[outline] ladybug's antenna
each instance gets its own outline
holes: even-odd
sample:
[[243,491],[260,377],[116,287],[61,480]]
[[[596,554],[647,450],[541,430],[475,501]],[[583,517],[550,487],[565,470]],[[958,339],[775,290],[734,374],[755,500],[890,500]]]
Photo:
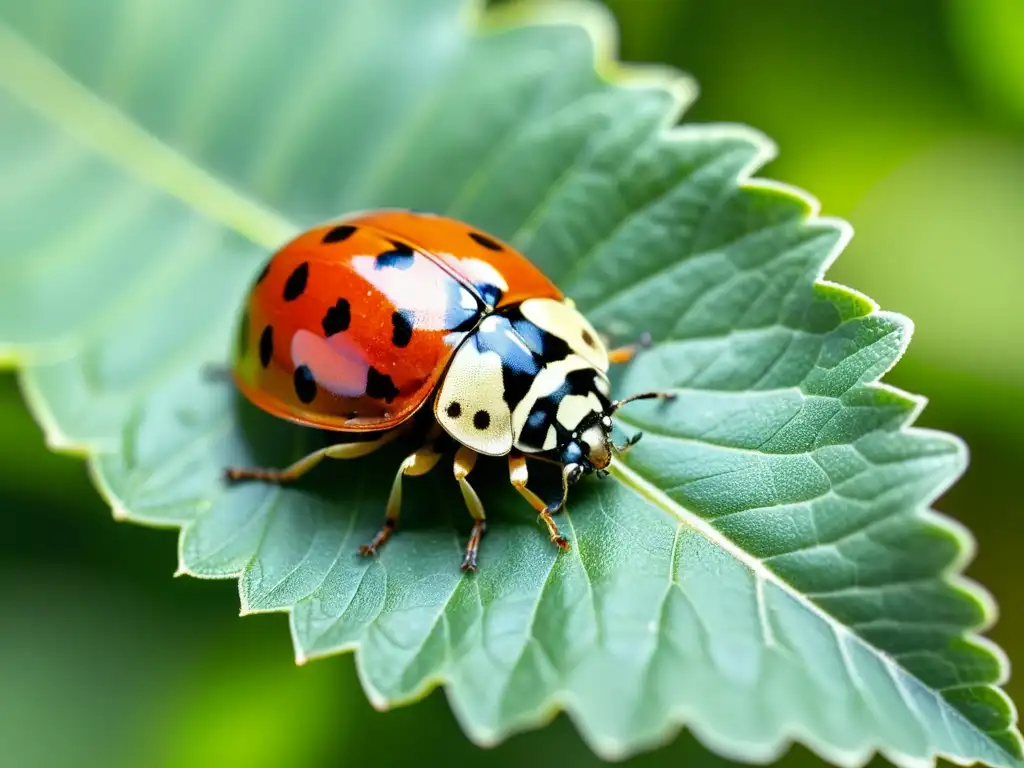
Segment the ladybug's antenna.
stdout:
[[[667,391],[652,391],[635,394],[619,400],[613,401],[606,412],[606,416],[610,416],[623,406],[633,401],[654,399],[673,400],[677,396],[675,392]],[[625,455],[643,436],[643,432],[637,432],[626,440],[623,444],[619,445],[612,444],[612,448],[614,452],[620,455]]]
[[653,399],[674,400],[677,396],[676,392],[669,391],[652,391],[635,394],[620,400],[613,401],[610,405],[607,413],[612,414],[625,405],[633,401]]

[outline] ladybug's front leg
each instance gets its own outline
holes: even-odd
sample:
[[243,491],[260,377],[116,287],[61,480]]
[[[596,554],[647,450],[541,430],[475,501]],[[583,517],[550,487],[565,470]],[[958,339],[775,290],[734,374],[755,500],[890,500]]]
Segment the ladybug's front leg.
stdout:
[[529,473],[525,457],[521,455],[510,455],[509,460],[510,482],[538,513],[548,530],[551,541],[562,550],[569,550],[568,540],[560,533],[551,515],[564,508],[565,496],[564,492],[559,504],[555,505],[548,505],[527,487]]
[[384,525],[375,535],[369,544],[360,546],[359,553],[367,557],[376,554],[378,550],[390,537],[397,526],[401,505],[403,478],[407,476],[417,476],[425,474],[435,467],[441,456],[431,445],[421,448],[404,459],[396,474],[386,507]]
[[462,445],[456,453],[453,468],[454,476],[460,487],[467,508],[474,520],[474,524],[461,567],[462,571],[475,571],[477,567],[478,550],[481,539],[486,530],[486,519],[483,505],[475,491],[471,486],[466,478],[475,465],[478,454],[467,447]]

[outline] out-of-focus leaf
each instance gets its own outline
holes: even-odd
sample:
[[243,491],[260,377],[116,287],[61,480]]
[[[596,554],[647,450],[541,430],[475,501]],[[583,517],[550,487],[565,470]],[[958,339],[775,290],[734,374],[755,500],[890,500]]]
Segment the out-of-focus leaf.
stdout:
[[0,740],[4,766],[72,766],[107,768],[148,764],[143,758],[147,747],[140,735],[154,712],[159,710],[163,692],[186,667],[193,650],[188,641],[189,627],[172,627],[136,594],[115,588],[85,572],[49,564],[45,568],[15,561],[0,568],[0,682]]
[[1024,124],[1024,4],[1017,0],[947,0],[949,31],[964,69],[991,103],[1004,112]]
[[203,663],[192,665],[166,698],[166,709],[150,720],[147,734],[150,747],[149,763],[165,768],[243,765],[250,768],[325,765],[329,754],[348,754],[351,750],[344,742],[361,738],[344,709],[346,700],[337,675],[321,674],[315,669],[298,669],[284,658],[274,657],[265,645],[242,649],[227,647],[223,639]]
[[[996,687],[1006,673],[1001,655],[973,634],[991,615],[983,593],[955,577],[969,544],[965,533],[926,508],[964,467],[963,447],[952,437],[908,428],[920,405],[909,395],[875,384],[906,347],[906,322],[851,291],[814,281],[846,239],[843,225],[815,218],[813,203],[795,191],[746,179],[772,152],[762,136],[733,126],[668,129],[692,94],[689,83],[668,72],[621,73],[610,63],[610,29],[587,5],[490,22],[475,33],[465,21],[475,6],[443,0],[265,2],[4,0],[0,4],[0,159],[5,165],[0,336],[6,356],[21,361],[28,399],[53,446],[83,450],[117,514],[147,524],[181,527],[181,571],[204,577],[238,577],[244,611],[288,610],[299,659],[355,649],[366,692],[379,707],[409,702],[443,680],[456,713],[472,739],[489,744],[567,708],[590,744],[603,756],[620,756],[661,742],[683,723],[720,753],[751,761],[770,758],[796,737],[838,764],[859,764],[877,749],[901,765],[916,766],[939,755],[1012,767],[1022,762],[1012,707]],[[671,386],[680,396],[664,411],[638,406],[623,424],[650,433],[608,481],[581,484],[563,521],[573,551],[560,557],[495,470],[477,479],[492,522],[475,577],[458,573],[458,554],[468,523],[450,479],[410,480],[402,531],[374,561],[357,558],[354,548],[377,528],[399,450],[325,470],[293,488],[224,487],[224,465],[284,463],[313,446],[316,436],[252,411],[225,386],[203,380],[201,365],[225,358],[241,293],[272,249],[302,227],[349,210],[384,205],[425,209],[456,216],[514,242],[566,290],[599,327],[625,340],[650,331],[657,342],[617,382],[620,392]]]
[[909,162],[876,188],[852,216],[858,232],[847,258],[842,259],[833,273],[840,279],[857,283],[885,304],[894,304],[916,320],[914,348],[898,373],[934,384],[934,397],[953,397],[959,392],[989,392],[991,397],[977,397],[959,406],[1014,435],[1024,428],[1024,413],[1003,405],[1024,393],[1024,317],[1018,310],[1019,286],[1024,285],[1024,266],[1020,245],[1024,240],[1024,149],[1007,140],[975,135],[941,143]]

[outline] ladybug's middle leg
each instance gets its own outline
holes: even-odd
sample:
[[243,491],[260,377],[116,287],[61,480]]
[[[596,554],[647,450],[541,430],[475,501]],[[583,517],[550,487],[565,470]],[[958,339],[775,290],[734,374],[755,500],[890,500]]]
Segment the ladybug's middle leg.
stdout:
[[403,480],[404,476],[419,476],[425,474],[435,467],[441,456],[431,444],[421,448],[404,459],[400,465],[395,477],[386,507],[385,520],[382,527],[375,535],[369,544],[360,546],[359,553],[365,556],[374,555],[377,551],[390,537],[397,526],[400,512]]
[[462,571],[475,571],[477,567],[478,550],[481,538],[486,531],[486,518],[483,506],[478,496],[466,478],[475,466],[478,454],[467,447],[462,445],[456,453],[453,468],[455,478],[459,485],[467,508],[474,520],[474,524],[461,567]]

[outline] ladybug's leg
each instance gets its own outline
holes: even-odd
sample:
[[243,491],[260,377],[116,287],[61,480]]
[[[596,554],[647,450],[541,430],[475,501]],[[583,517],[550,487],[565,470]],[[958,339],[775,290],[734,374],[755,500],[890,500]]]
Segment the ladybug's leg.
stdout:
[[362,545],[359,550],[362,555],[366,556],[376,554],[378,548],[386,542],[397,526],[401,504],[403,477],[408,476],[417,476],[425,474],[434,468],[441,456],[430,446],[425,446],[405,458],[399,468],[394,480],[387,504],[384,525],[375,535],[369,545]]
[[392,430],[374,440],[331,445],[312,452],[284,469],[250,468],[227,468],[224,473],[229,481],[249,479],[275,483],[286,483],[296,480],[305,474],[326,458],[341,459],[349,459],[361,457],[372,453],[398,436],[399,430]]
[[530,504],[537,512],[547,528],[552,542],[561,549],[565,550],[569,548],[568,540],[560,533],[551,515],[561,510],[564,505],[564,494],[558,505],[548,505],[527,487],[529,475],[525,457],[521,455],[510,455],[509,460],[510,482],[516,489]]
[[611,350],[608,354],[608,359],[611,364],[618,364],[630,362],[640,350],[650,347],[652,340],[650,334],[644,332],[635,343]]
[[459,485],[467,508],[474,520],[474,524],[461,567],[462,571],[475,571],[477,567],[477,560],[480,541],[486,530],[486,520],[483,506],[478,496],[466,478],[475,466],[478,454],[467,447],[462,445],[456,452],[453,469],[455,478]]

